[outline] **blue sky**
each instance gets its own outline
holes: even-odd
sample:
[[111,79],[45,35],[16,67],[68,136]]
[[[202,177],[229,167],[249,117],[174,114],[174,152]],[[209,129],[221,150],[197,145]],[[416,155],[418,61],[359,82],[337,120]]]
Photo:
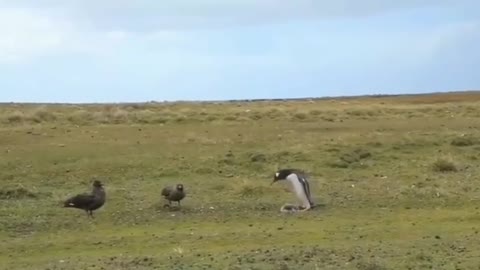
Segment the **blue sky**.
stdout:
[[24,0],[8,1],[0,0],[0,102],[122,102],[176,100],[194,100],[298,97],[409,93],[480,89],[480,77],[477,72],[480,58],[480,1],[468,0],[410,0],[398,1],[376,0],[338,0],[334,1],[310,0],[138,0],[134,1],[92,0]]

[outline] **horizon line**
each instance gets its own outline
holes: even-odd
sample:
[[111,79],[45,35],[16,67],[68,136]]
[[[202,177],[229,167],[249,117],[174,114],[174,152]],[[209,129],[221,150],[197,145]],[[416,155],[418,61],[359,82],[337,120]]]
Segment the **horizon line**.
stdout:
[[308,101],[321,100],[344,99],[373,98],[405,97],[412,96],[428,96],[437,95],[462,94],[480,94],[480,90],[453,90],[449,91],[442,91],[418,93],[390,94],[374,94],[352,95],[328,96],[308,97],[286,98],[255,98],[251,99],[245,98],[241,99],[195,100],[182,100],[182,99],[170,101],[165,100],[161,101],[156,100],[132,102],[58,102],[17,102],[13,101],[7,102],[0,102],[0,106],[5,105],[126,105],[145,104],[188,103],[223,103],[268,102]]

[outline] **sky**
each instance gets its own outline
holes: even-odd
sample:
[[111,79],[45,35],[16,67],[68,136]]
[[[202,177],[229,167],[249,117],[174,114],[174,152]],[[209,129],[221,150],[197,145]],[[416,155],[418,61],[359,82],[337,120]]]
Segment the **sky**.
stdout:
[[480,60],[480,1],[475,0],[279,0],[58,0],[0,0],[0,102],[124,102],[314,97],[375,94],[417,93],[480,89],[478,66]]

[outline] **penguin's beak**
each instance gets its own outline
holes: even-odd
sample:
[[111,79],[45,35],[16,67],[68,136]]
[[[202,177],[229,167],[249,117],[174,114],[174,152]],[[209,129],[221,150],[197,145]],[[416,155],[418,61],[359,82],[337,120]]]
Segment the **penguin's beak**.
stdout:
[[274,179],[271,183],[270,185],[272,185],[276,182],[278,181]]

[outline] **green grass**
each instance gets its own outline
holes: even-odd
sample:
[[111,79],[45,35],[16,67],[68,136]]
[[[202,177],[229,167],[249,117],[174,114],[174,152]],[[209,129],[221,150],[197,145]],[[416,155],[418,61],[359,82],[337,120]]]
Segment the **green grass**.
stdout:
[[[0,269],[344,269],[478,269],[480,254],[478,248],[480,181],[478,176],[480,95],[449,94],[420,97],[368,98],[338,100],[208,104],[56,105],[33,105],[7,104],[0,106]],[[280,206],[296,202],[286,183],[270,184],[277,168],[293,167],[305,170],[310,176],[314,200],[321,205],[309,212],[290,214],[280,213]],[[83,211],[61,208],[61,201],[76,193],[89,191],[93,176],[103,181],[107,192],[107,202],[90,221]],[[188,194],[179,211],[165,209],[160,194],[162,187],[182,182]]]

